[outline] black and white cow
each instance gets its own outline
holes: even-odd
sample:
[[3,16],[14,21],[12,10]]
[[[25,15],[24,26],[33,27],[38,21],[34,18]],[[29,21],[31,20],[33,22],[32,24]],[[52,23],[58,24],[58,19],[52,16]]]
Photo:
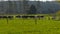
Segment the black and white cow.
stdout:
[[6,16],[0,16],[0,20],[1,18],[4,19],[8,17]]
[[35,16],[27,16],[30,18],[35,18]]
[[21,18],[23,16],[16,16],[16,18]]
[[37,18],[42,19],[45,17],[43,16],[37,16]]
[[3,16],[3,18],[7,18],[7,16]]
[[6,17],[9,19],[13,19],[15,17],[11,16]]
[[28,18],[28,16],[22,16],[22,18]]

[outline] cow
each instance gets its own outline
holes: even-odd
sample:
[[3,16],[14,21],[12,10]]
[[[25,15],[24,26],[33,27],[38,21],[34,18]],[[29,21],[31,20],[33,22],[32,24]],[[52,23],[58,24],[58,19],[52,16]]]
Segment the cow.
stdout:
[[4,19],[8,17],[6,16],[0,16],[0,20],[2,17]]
[[2,18],[7,18],[7,16],[3,16]]
[[0,16],[0,20],[2,17],[4,16]]
[[35,18],[35,16],[27,16],[30,18]]
[[37,18],[42,19],[45,17],[43,16],[37,16]]
[[52,20],[55,20],[56,18],[56,16],[54,16],[53,15]]
[[28,16],[22,16],[22,18],[28,18]]
[[21,18],[21,16],[16,16],[16,18]]
[[59,21],[60,20],[59,16],[53,16],[52,19],[53,20]]
[[10,19],[13,19],[13,16],[9,16],[6,18]]

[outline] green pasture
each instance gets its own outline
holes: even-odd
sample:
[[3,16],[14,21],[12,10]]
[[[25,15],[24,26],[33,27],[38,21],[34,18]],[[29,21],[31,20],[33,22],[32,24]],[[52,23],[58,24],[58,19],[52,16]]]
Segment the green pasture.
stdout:
[[26,19],[20,18],[16,18],[12,19],[0,19],[0,34],[60,34],[60,21],[58,20],[54,20],[50,19],[50,20],[43,18],[45,19],[39,19],[41,20],[37,19],[34,19],[30,18]]

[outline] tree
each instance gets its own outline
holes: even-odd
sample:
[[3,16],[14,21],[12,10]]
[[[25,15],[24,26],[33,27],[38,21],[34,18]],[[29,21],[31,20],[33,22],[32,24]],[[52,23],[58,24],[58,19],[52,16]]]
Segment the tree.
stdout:
[[30,5],[32,6],[29,8],[28,14],[36,14],[37,10],[35,6],[34,5]]
[[60,15],[60,9],[59,12],[58,10],[56,14],[59,15]]

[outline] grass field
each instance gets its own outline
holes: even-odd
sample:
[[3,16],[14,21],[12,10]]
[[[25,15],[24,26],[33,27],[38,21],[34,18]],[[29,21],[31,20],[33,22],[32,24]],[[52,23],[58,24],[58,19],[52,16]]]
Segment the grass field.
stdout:
[[0,34],[60,34],[60,21],[51,20],[45,19],[40,19],[42,20],[36,19],[37,20],[33,19],[25,19],[19,18],[21,19],[16,18],[14,19],[8,19],[8,22],[7,19],[0,19]]

